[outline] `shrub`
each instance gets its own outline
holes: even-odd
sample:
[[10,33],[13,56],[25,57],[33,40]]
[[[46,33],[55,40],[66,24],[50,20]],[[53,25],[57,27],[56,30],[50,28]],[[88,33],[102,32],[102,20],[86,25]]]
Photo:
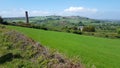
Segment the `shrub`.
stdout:
[[118,29],[118,34],[120,34],[120,29]]
[[78,34],[82,34],[82,32],[78,30],[74,30],[73,33]]
[[84,26],[83,29],[83,31],[88,32],[95,32],[95,27],[93,26]]

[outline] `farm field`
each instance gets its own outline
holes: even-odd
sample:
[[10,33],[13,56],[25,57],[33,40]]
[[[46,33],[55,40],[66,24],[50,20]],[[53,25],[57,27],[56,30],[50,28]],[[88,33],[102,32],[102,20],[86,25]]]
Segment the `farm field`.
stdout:
[[18,31],[35,40],[41,43],[41,44],[46,46],[47,47],[55,49],[71,58],[74,57],[78,56],[80,61],[84,64],[85,64],[86,67],[99,68],[120,68],[120,40],[118,39],[113,39],[101,38],[88,36],[73,34],[61,32],[47,31],[36,29],[20,27],[13,26],[9,26],[7,27]]

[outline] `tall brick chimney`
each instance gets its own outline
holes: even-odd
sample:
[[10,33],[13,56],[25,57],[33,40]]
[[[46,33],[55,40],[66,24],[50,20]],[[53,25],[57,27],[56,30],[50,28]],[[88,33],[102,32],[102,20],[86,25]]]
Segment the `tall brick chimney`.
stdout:
[[28,12],[26,11],[25,10],[26,20],[27,25],[29,22]]

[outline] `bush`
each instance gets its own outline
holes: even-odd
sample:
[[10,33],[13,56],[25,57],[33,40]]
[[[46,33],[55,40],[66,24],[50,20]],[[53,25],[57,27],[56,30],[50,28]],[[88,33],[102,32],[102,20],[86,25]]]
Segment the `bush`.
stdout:
[[118,34],[120,34],[120,29],[118,29]]
[[73,33],[78,34],[82,34],[82,32],[78,30],[74,30]]
[[83,29],[83,31],[88,32],[95,32],[95,27],[93,26],[84,26]]

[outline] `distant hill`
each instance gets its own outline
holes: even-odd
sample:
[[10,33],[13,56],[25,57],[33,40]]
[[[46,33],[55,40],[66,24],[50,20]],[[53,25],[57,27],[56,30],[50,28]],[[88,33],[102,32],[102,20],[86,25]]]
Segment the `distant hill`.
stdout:
[[[115,25],[120,25],[119,21],[109,20],[103,20],[91,19],[86,17],[76,16],[58,16],[52,15],[50,16],[41,16],[29,17],[30,23],[34,25],[41,26],[39,27],[45,28],[50,30],[65,31],[62,29],[70,28],[74,28],[74,27],[78,28],[80,26],[84,26],[82,25],[86,26],[90,26],[89,25],[95,26],[95,27],[98,31],[100,29],[101,31],[102,28],[106,29],[110,28],[110,29],[114,27],[112,25],[114,24]],[[15,17],[13,18],[4,18],[4,20],[10,23],[14,22],[15,23],[25,23],[25,18],[23,17]],[[116,26],[114,26],[116,28],[117,30]]]
[[[58,16],[53,15],[49,16],[41,16],[29,17],[31,23],[38,23],[36,24],[45,23],[49,23],[47,22],[52,20],[52,22],[57,22],[55,23],[60,22],[64,22],[73,23],[77,23],[81,22],[85,24],[89,24],[102,23],[106,23],[110,22],[108,23],[116,22],[116,21],[115,21],[111,20],[113,21],[109,20],[103,20],[91,19],[86,17],[76,16]],[[12,17],[10,18],[4,18],[5,21],[12,22],[17,22],[21,21],[25,22],[25,18],[23,17]],[[118,20],[117,23],[118,22],[119,22]]]

